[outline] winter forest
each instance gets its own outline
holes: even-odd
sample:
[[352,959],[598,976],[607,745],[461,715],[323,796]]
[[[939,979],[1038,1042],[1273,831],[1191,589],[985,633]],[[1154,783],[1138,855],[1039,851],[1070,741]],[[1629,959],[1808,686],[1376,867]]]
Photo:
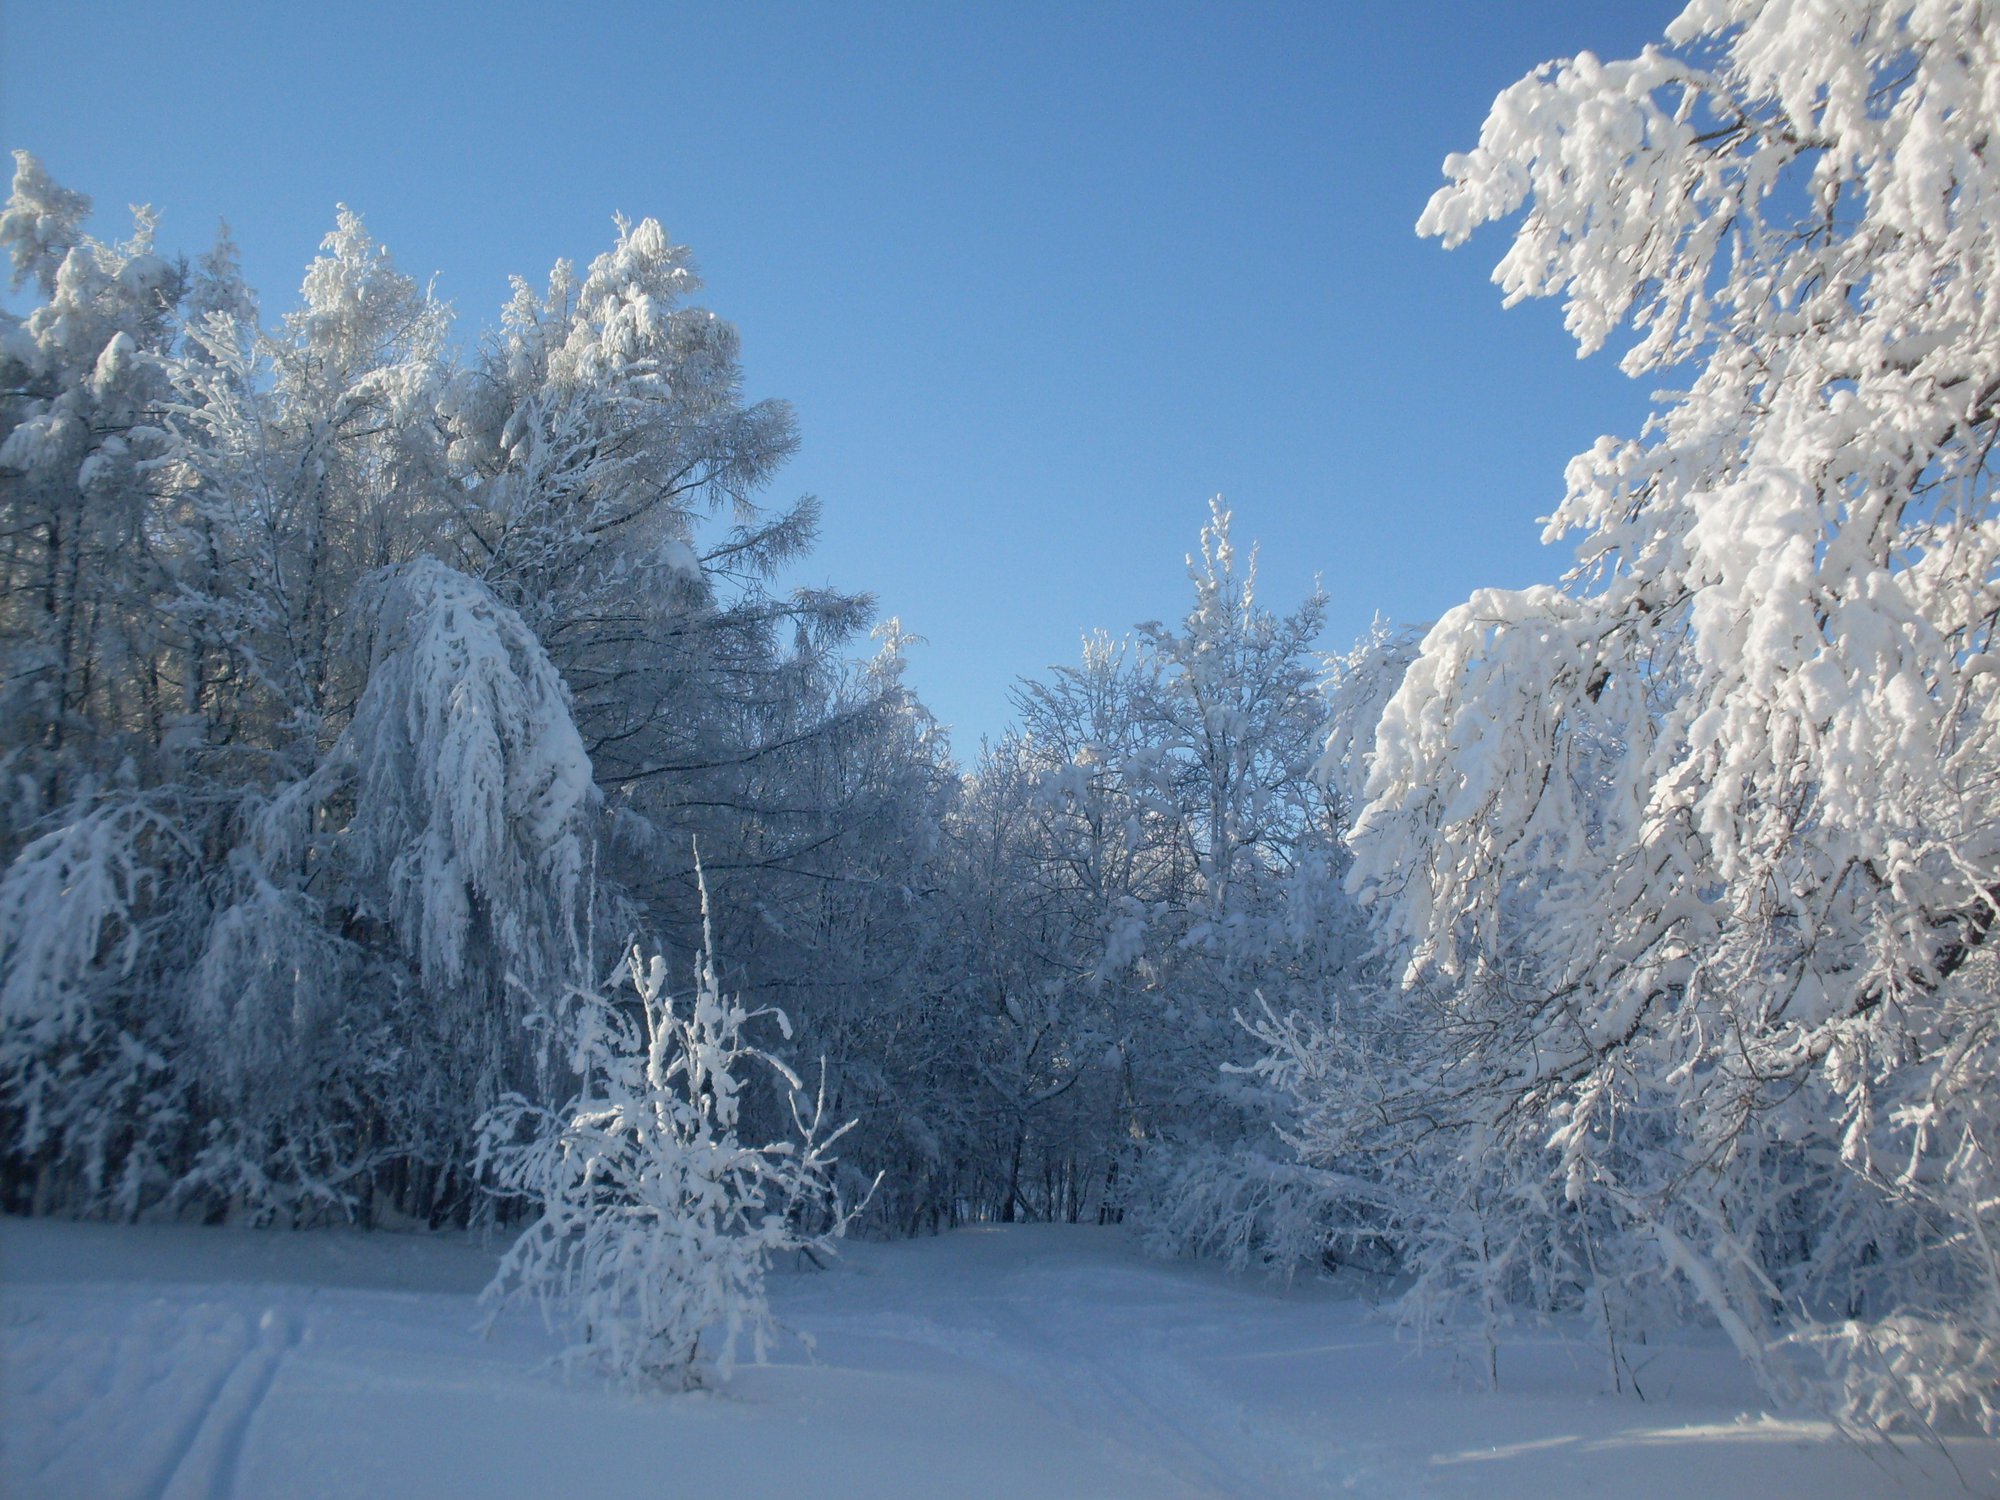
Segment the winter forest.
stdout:
[[1560,1326],[1609,1392],[1641,1387],[1659,1341],[1707,1329],[1768,1401],[1870,1437],[2000,1436],[2000,542],[2000,15],[1987,0],[1696,0],[1642,56],[1553,62],[1502,93],[1416,226],[1428,240],[1498,256],[1498,296],[1557,299],[1576,346],[1660,391],[1650,421],[1573,459],[1546,527],[1574,565],[1541,587],[1481,590],[1439,618],[1328,646],[1325,597],[1267,598],[1248,516],[1218,498],[1188,545],[1184,612],[1164,622],[1103,621],[1074,659],[1014,686],[1015,728],[977,748],[952,744],[905,678],[910,635],[864,591],[790,586],[820,515],[780,497],[800,431],[785,403],[744,397],[737,331],[657,220],[628,222],[482,319],[453,315],[342,207],[296,294],[259,305],[228,237],[184,258],[18,151],[0,231],[18,294],[0,329],[0,1202],[22,1218],[289,1231],[473,1232],[502,1252],[484,1316],[526,1303],[553,1318],[564,1360],[646,1389],[714,1383],[783,1342],[770,1285],[868,1246],[999,1224],[1114,1225],[1157,1258],[1222,1264],[1241,1287],[1361,1284],[1412,1341],[1450,1344],[1476,1384],[1507,1388],[1508,1341]]

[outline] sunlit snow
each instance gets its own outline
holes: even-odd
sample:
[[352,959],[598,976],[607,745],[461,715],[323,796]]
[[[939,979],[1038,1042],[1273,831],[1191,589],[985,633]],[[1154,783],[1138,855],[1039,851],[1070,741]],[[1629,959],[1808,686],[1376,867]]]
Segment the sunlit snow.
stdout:
[[1880,1452],[1838,1440],[1823,1422],[1765,1416],[1741,1363],[1714,1337],[1675,1338],[1634,1360],[1645,1397],[1605,1393],[1591,1349],[1540,1335],[1505,1344],[1499,1395],[1462,1389],[1449,1352],[1418,1355],[1392,1338],[1355,1287],[1302,1283],[1287,1289],[1137,1257],[1123,1230],[1067,1226],[974,1228],[911,1243],[850,1245],[832,1270],[775,1276],[774,1310],[818,1349],[790,1341],[720,1391],[637,1395],[550,1367],[560,1341],[525,1314],[479,1338],[477,1296],[499,1253],[475,1237],[114,1227],[0,1219],[0,1489],[16,1500],[142,1497],[534,1497],[598,1494],[1127,1500],[1331,1496],[1467,1496],[1503,1500],[1616,1493],[1626,1500],[1963,1496],[1953,1462],[1977,1491],[1993,1482],[2000,1443],[1982,1439]]

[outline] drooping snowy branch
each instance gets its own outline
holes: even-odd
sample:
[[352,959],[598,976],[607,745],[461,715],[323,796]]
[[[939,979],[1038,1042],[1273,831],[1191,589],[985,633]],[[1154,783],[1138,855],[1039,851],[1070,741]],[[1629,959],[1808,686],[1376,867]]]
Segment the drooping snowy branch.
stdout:
[[547,979],[546,967],[577,952],[559,938],[573,919],[585,857],[580,827],[594,792],[590,764],[569,714],[567,689],[526,625],[481,584],[432,559],[420,559],[372,579],[358,605],[370,624],[369,674],[353,717],[329,759],[329,769],[351,778],[354,814],[343,831],[342,845],[365,903],[391,924],[429,983],[442,987],[462,980],[477,948],[489,970],[532,984]]
[[[1981,4],[1700,0],[1639,60],[1552,63],[1499,97],[1474,152],[1454,158],[1419,227],[1454,245],[1483,224],[1526,208],[1496,278],[1510,300],[1559,294],[1583,353],[1630,325],[1627,370],[1692,372],[1637,441],[1606,439],[1573,462],[1549,535],[1578,534],[1577,564],[1560,588],[1483,592],[1439,621],[1382,717],[1356,836],[1354,873],[1440,1010],[1435,1035],[1479,1059],[1451,1098],[1468,1153],[1502,1144],[1510,1193],[1548,1174],[1587,1226],[1624,1225],[1779,1376],[1799,1340],[1834,1347],[1857,1415],[1929,1418],[1964,1402],[1991,1424],[1992,1369],[1968,1382],[1963,1359],[2000,1346],[2000,1263],[1990,1254],[1994,964],[1985,946],[2000,896],[2000,705],[1991,671],[2000,529],[1991,452],[2000,433],[2000,189],[1989,150],[2000,121],[2000,26]],[[1877,1359],[1892,1324],[1905,1356]],[[1525,1217],[1509,1233],[1551,1235]]]

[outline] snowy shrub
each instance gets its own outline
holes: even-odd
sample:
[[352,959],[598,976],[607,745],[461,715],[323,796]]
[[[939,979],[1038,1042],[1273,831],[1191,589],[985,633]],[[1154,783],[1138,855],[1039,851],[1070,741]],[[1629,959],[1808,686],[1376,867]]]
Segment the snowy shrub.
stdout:
[[1355,1259],[1372,1268],[1373,1237],[1366,1232],[1352,1184],[1337,1174],[1240,1143],[1228,1150],[1204,1145],[1158,1154],[1158,1162],[1148,1162],[1153,1180],[1143,1183],[1136,1216],[1148,1251],[1164,1256],[1214,1258],[1236,1271],[1257,1270],[1288,1278],[1302,1268],[1331,1267]]
[[[627,1382],[683,1388],[698,1383],[704,1358],[728,1379],[744,1338],[760,1363],[776,1330],[763,1287],[770,1257],[780,1251],[828,1252],[856,1214],[841,1204],[829,1149],[847,1127],[824,1132],[824,1090],[807,1114],[802,1082],[782,1061],[744,1039],[745,1025],[767,1015],[789,1036],[789,1023],[777,1009],[748,1011],[721,990],[709,951],[697,959],[695,996],[682,1007],[668,993],[664,959],[643,960],[635,948],[613,974],[611,984],[630,981],[638,1010],[597,988],[570,990],[560,1023],[569,1038],[579,1093],[555,1112],[512,1094],[482,1121],[481,1161],[495,1190],[525,1197],[535,1217],[505,1257],[485,1297],[497,1306],[530,1299],[574,1337],[563,1359],[588,1362]],[[789,1098],[797,1139],[750,1146],[737,1137],[745,1065],[769,1073]]]

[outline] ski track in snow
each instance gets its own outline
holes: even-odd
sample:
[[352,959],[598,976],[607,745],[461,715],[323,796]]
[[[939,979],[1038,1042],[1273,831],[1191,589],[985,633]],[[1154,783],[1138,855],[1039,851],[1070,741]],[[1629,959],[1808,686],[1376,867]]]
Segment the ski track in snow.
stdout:
[[881,1315],[845,1331],[863,1331],[940,1353],[996,1375],[1058,1421],[1084,1431],[1111,1434],[1136,1455],[1164,1470],[1161,1481],[1178,1484],[1190,1500],[1274,1500],[1291,1493],[1258,1476],[1259,1460],[1228,1439],[1222,1424],[1178,1391],[1163,1399],[1162,1386],[1173,1381],[1155,1348],[1115,1365],[1060,1338],[1046,1322],[1011,1302],[989,1299],[963,1301],[950,1319]]
[[157,1500],[233,1500],[245,1439],[277,1376],[281,1363],[301,1339],[301,1324],[291,1315],[272,1307],[261,1317],[257,1336],[233,1364],[200,1415],[167,1480],[157,1492]]
[[[34,1422],[7,1420],[0,1450],[0,1480],[10,1493],[101,1497],[105,1500],[231,1500],[245,1440],[288,1352],[302,1336],[297,1314],[272,1305],[259,1317],[243,1307],[198,1296],[157,1296],[121,1309],[105,1307],[106,1299],[66,1289],[19,1307],[11,1296],[6,1324],[6,1373],[0,1384],[9,1412],[34,1414]],[[124,1326],[107,1327],[106,1312],[124,1312]]]
[[[831,1342],[844,1335],[894,1339],[996,1375],[1057,1421],[1116,1444],[1153,1473],[1161,1493],[1197,1500],[1298,1500],[1335,1493],[1405,1495],[1431,1492],[1425,1476],[1389,1462],[1368,1441],[1330,1432],[1305,1434],[1232,1396],[1211,1372],[1249,1341],[1284,1333],[1287,1303],[1255,1282],[1233,1285],[1203,1271],[1148,1263],[1137,1269],[1103,1257],[1083,1259],[1059,1249],[1052,1258],[1030,1250],[997,1274],[981,1274],[970,1291],[946,1281],[883,1285],[872,1297],[832,1283],[823,1296],[811,1281],[797,1288],[795,1320]],[[1062,1228],[1021,1226],[1009,1231],[969,1230],[963,1235],[1060,1243]]]
[[1253,1432],[1243,1408],[1201,1388],[1186,1368],[1169,1354],[1163,1336],[1148,1329],[1127,1330],[1132,1357],[1113,1363],[1073,1337],[1065,1338],[1051,1328],[1049,1319],[1020,1304],[1004,1304],[996,1311],[1022,1338],[1022,1343],[1045,1352],[1053,1382],[1051,1387],[1077,1399],[1077,1407],[1111,1431],[1136,1434],[1148,1452],[1168,1456],[1170,1467],[1183,1476],[1198,1477],[1218,1496],[1233,1500],[1271,1500],[1303,1494],[1270,1468],[1274,1432]]

